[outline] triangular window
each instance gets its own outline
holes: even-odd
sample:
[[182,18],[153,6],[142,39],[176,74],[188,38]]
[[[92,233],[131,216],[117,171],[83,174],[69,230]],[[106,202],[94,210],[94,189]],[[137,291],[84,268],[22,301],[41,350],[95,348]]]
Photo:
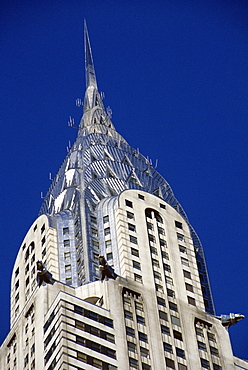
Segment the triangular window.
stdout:
[[116,196],[117,194],[117,192],[108,186],[107,189],[110,195],[112,196]]
[[128,178],[127,181],[139,186],[142,186],[137,176],[133,171]]
[[116,178],[116,176],[114,172],[112,171],[110,167],[107,167],[106,173],[107,177],[112,178]]
[[162,192],[160,187],[159,187],[153,191],[153,194],[157,196],[162,198]]
[[91,154],[91,160],[92,162],[97,161],[97,157],[92,153]]
[[132,166],[132,164],[128,157],[125,155],[122,161],[122,163],[128,165],[128,166]]
[[149,166],[143,173],[149,176],[150,177],[152,177],[151,172],[149,168]]
[[96,172],[95,173],[92,169],[91,173],[92,177],[93,180],[99,178],[99,177]]
[[104,160],[109,160],[113,161],[114,160],[112,156],[110,155],[106,149],[104,151],[104,157],[103,155]]

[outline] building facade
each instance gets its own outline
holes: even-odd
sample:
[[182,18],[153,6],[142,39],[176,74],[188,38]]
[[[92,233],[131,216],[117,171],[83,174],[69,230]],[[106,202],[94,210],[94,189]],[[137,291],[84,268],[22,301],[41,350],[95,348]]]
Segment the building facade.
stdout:
[[[11,286],[11,329],[1,348],[0,367],[7,370],[18,369],[75,369],[134,370],[161,369],[191,370],[206,369],[215,370],[248,369],[248,362],[233,356],[227,327],[242,316],[216,317],[202,246],[182,207],[175,197],[170,186],[145,157],[129,145],[115,129],[111,120],[111,113],[104,108],[102,97],[99,93],[87,29],[85,24],[86,94],[82,104],[84,111],[78,130],[78,136],[53,181],[44,199],[39,215],[27,233],[20,248],[13,270]],[[44,283],[39,287],[36,280],[37,272],[36,261],[41,261],[55,279],[50,283]],[[103,256],[118,276],[113,279],[99,279],[99,256]]]

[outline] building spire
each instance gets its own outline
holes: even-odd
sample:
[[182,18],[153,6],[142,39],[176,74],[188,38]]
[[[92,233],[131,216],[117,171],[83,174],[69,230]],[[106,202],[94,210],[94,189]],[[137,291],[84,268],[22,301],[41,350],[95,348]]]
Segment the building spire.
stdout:
[[86,22],[86,20],[84,20],[84,36],[85,56],[85,60],[86,80],[86,89],[90,86],[97,88],[96,76],[94,66],[92,54],[89,37]]

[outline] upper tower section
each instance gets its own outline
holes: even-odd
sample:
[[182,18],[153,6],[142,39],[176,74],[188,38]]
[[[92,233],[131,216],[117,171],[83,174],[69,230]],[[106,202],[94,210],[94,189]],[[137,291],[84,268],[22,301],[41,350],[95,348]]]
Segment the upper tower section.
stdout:
[[[137,150],[131,147],[115,129],[111,121],[111,115],[105,109],[101,95],[98,90],[93,60],[87,28],[85,23],[84,34],[85,50],[86,88],[84,103],[84,111],[80,123],[77,139],[71,148],[57,174],[54,178],[43,202],[40,213],[51,216],[55,222],[57,230],[59,267],[59,280],[75,287],[98,279],[98,259],[99,251],[105,251],[103,243],[108,242],[107,235],[102,236],[103,228],[101,210],[104,201],[114,207],[115,201],[125,190],[139,190],[153,195],[170,205],[185,221],[189,227],[200,274],[206,311],[213,314],[214,310],[203,250],[199,238],[190,224],[182,207],[174,195],[170,186],[163,176],[159,174],[150,161]],[[113,231],[112,243],[115,247],[115,251],[119,254],[119,245]],[[116,259],[115,269],[120,272],[118,258]],[[113,217],[113,225],[115,222],[115,217]]]

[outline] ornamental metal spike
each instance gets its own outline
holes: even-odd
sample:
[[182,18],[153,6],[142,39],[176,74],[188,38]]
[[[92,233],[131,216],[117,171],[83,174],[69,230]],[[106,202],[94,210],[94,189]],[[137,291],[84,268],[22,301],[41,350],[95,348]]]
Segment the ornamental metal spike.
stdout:
[[85,56],[85,60],[86,80],[86,88],[88,88],[90,86],[97,88],[96,76],[94,66],[92,54],[89,37],[87,28],[86,21],[84,21],[84,36]]

